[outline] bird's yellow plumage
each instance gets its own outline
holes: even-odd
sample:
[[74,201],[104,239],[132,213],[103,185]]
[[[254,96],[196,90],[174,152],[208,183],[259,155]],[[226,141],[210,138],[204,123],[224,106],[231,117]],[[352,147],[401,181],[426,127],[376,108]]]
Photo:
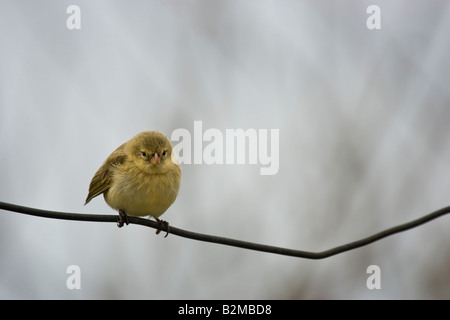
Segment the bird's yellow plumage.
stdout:
[[[95,174],[89,186],[89,192],[85,204],[98,195],[103,194],[108,205],[119,211],[119,215],[123,218],[127,215],[134,216],[145,216],[150,215],[159,221],[158,217],[165,212],[176,199],[180,185],[181,175],[181,169],[172,154],[172,146],[169,140],[161,133],[154,131],[148,131],[140,133],[116,149],[105,161]],[[119,226],[123,226],[123,221],[119,220]]]

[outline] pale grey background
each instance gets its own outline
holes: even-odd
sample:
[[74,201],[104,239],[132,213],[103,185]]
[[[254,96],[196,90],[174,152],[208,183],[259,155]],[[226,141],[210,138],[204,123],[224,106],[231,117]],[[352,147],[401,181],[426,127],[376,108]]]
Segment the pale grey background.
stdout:
[[[450,204],[450,133],[449,58],[450,2],[444,1],[132,1],[0,1],[0,201],[53,210],[90,213],[114,213],[100,197],[83,207],[90,179],[106,157],[123,142],[142,130],[157,130],[169,135],[178,127],[192,131],[194,119],[203,121],[203,128],[231,129],[236,128],[280,128],[280,170],[276,176],[260,176],[257,165],[184,165],[182,184],[178,199],[162,218],[178,227],[199,232],[318,252],[374,233],[421,216]],[[94,299],[98,298],[201,299],[333,299],[450,298],[449,217],[444,217],[413,230],[383,240],[369,246],[323,260],[313,261],[250,251],[173,237],[155,236],[153,229],[134,225],[119,230],[114,224],[59,221],[0,211],[0,299]],[[366,28],[366,7],[373,3],[381,6],[382,30],[371,31]],[[72,3],[81,6],[81,30],[71,31],[66,28],[66,7]],[[81,290],[66,289],[66,268],[73,263],[81,267]],[[366,268],[373,263],[381,267],[381,290],[366,289]]]

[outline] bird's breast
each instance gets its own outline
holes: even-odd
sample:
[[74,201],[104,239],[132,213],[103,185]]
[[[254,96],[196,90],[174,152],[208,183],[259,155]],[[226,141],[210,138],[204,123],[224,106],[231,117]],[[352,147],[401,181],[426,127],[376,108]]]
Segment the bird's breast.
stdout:
[[114,175],[113,182],[110,189],[105,194],[105,201],[113,208],[117,210],[122,209],[129,215],[134,216],[145,216],[150,215],[156,218],[166,211],[171,204],[175,201],[179,187],[179,182],[169,174],[148,174],[144,172],[140,172],[135,170],[130,172],[130,169],[126,172],[117,170]]

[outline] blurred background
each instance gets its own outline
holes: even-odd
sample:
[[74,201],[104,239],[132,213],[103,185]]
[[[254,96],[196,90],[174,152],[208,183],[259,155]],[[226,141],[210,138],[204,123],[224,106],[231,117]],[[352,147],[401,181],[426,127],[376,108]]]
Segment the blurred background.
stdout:
[[[278,174],[262,177],[259,165],[182,165],[183,176],[179,197],[162,217],[174,226],[196,232],[309,251],[323,251],[417,218],[450,204],[450,42],[450,3],[446,1],[239,1],[235,0],[93,1],[0,1],[0,201],[49,210],[97,214],[115,214],[100,197],[83,207],[91,177],[111,152],[138,132],[155,129],[169,136],[177,127],[193,131],[194,120],[202,121],[203,129],[280,129]],[[157,237],[153,229],[132,225],[119,229],[114,224],[55,220],[29,216],[1,210],[0,215],[0,299],[450,299],[450,221],[448,216],[358,249],[322,260],[305,260],[184,239],[173,235]],[[381,30],[368,30],[366,8],[373,3],[381,8]],[[75,4],[81,8],[81,30],[69,30],[66,25],[68,5]],[[377,264],[381,271],[381,290],[369,290],[366,285],[368,266]],[[68,290],[66,268],[77,264],[81,271],[81,290]]]

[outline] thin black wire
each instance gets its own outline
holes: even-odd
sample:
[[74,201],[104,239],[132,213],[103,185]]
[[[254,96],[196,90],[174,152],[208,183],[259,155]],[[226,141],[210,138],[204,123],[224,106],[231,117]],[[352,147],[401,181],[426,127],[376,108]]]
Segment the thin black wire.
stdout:
[[[417,219],[385,230],[368,237],[327,250],[319,252],[311,252],[291,249],[260,244],[233,239],[204,234],[189,231],[170,226],[170,234],[177,235],[181,237],[207,242],[226,245],[236,247],[264,252],[309,259],[323,259],[364,246],[394,234],[399,233],[418,226],[444,215],[450,213],[450,205]],[[118,216],[114,215],[98,215],[61,212],[44,210],[17,205],[4,202],[0,202],[0,209],[31,215],[56,219],[98,222],[117,222]],[[156,229],[160,228],[163,232],[168,230],[164,226],[152,220],[129,216],[129,223],[146,226]]]

